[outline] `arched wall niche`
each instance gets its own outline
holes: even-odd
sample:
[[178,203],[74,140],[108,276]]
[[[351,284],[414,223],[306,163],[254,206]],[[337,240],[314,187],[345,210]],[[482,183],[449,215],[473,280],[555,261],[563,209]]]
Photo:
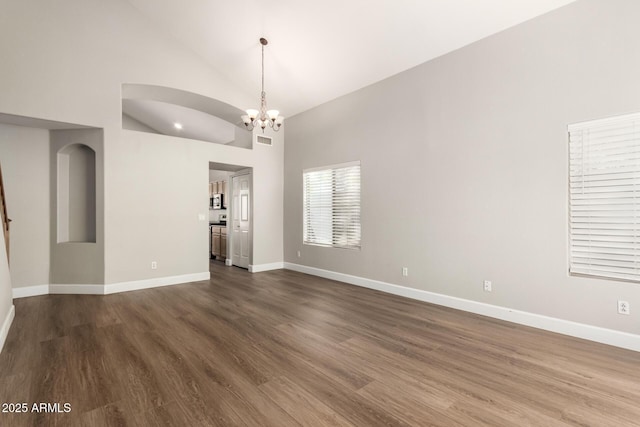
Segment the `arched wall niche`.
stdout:
[[96,243],[96,152],[89,146],[79,143],[65,145],[57,153],[57,205],[58,209],[57,216],[57,243],[73,242]]
[[50,193],[51,197],[50,280],[52,284],[76,285],[74,284],[104,284],[105,270],[104,205],[104,129],[86,128],[84,129],[58,129],[50,131]]

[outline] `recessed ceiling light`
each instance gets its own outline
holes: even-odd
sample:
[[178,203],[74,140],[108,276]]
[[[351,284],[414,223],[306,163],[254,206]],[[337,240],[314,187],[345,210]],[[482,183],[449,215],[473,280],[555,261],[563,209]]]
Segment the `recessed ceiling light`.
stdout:
[[178,122],[174,123],[174,127],[178,130],[182,130],[183,129],[183,125],[180,123],[176,123]]

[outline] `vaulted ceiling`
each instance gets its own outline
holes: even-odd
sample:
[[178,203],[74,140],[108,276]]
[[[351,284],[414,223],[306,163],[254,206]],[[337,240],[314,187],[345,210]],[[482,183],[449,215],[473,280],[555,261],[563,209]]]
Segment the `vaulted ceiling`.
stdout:
[[128,0],[132,5],[238,85],[256,97],[255,105],[237,106],[243,108],[255,108],[259,102],[260,80],[260,36],[270,40],[265,52],[266,88],[269,107],[279,109],[283,115],[290,116],[376,82],[495,33],[572,2],[573,0],[283,0],[267,2],[254,0],[191,0],[184,2],[173,0]]

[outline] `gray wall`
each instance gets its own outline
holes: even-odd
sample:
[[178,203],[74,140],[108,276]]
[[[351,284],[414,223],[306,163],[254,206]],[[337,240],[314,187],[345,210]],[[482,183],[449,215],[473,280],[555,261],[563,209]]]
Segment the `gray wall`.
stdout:
[[50,161],[49,134],[47,130],[0,124],[0,159],[2,165],[8,214],[12,220],[10,232],[11,275],[13,287],[45,285],[49,284],[50,257],[49,253],[50,231],[50,220],[49,167]]
[[[287,148],[285,154],[285,261],[535,313],[640,334],[639,309],[630,316],[617,315],[616,299],[624,299],[640,309],[640,288],[638,284],[569,276],[567,261],[567,124],[640,110],[640,2],[633,0],[582,0],[287,120]],[[352,251],[302,245],[302,169],[361,159],[362,169],[362,250]],[[483,279],[493,280],[493,293],[482,292]],[[401,277],[402,267],[409,267],[409,277]]]

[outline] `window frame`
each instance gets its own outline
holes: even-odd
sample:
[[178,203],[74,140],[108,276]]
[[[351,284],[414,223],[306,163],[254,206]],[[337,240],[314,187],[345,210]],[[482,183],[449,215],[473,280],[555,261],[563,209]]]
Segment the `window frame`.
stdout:
[[[302,206],[303,212],[302,224],[303,228],[302,233],[302,241],[303,245],[315,246],[351,250],[361,250],[362,244],[362,172],[360,160],[342,163],[303,169],[302,174],[303,198]],[[307,204],[308,196],[307,174],[316,172],[331,172],[331,191],[330,198],[332,211],[328,216],[332,223],[328,226],[330,230],[329,243],[321,242],[322,238],[312,240],[308,238],[308,212],[309,208]],[[358,187],[355,191],[352,189],[343,195],[348,199],[353,196],[348,193],[357,193],[356,222],[349,222],[343,225],[341,230],[336,231],[332,224],[335,222],[336,216],[344,215],[349,216],[348,212],[342,211],[336,215],[334,206],[336,202],[336,172],[341,170],[353,168],[357,166]],[[356,230],[351,237],[348,230],[355,224]],[[344,244],[336,243],[337,240],[347,240]],[[349,239],[357,238],[356,242],[350,243]],[[336,232],[342,233],[336,237]]]
[[634,113],[571,124],[567,126],[568,136],[568,274],[574,277],[584,277],[640,283],[640,193],[640,113]]

